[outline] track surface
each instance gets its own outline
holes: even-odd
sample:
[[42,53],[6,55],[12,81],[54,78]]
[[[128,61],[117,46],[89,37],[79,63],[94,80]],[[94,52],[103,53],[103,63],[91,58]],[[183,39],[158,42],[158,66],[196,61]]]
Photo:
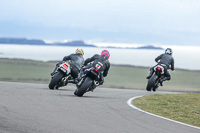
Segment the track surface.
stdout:
[[[73,94],[75,87],[73,86],[64,88],[60,90],[49,90],[47,85],[39,84],[31,84],[8,82],[0,82],[0,133],[181,133],[199,133],[200,130],[195,128],[189,127],[152,116],[139,111],[135,110],[127,105],[127,100],[132,97],[151,94],[153,93],[142,90],[109,89],[107,88],[98,88],[93,92],[89,92],[84,95],[84,97],[75,97]],[[171,93],[169,92],[158,92],[155,93]]]

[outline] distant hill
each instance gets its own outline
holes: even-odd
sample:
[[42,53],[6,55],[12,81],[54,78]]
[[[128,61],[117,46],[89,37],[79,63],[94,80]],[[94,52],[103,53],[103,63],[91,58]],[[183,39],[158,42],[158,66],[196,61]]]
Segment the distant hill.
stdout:
[[145,46],[137,47],[137,49],[152,49],[163,50],[163,48],[159,47],[157,47],[149,45],[150,46]]
[[0,44],[18,44],[18,45],[20,44],[27,45],[25,44],[30,45],[47,45],[52,46],[50,45],[55,46],[75,46],[90,47],[96,47],[95,45],[87,44],[82,41],[74,41],[62,43],[59,42],[55,43],[47,43],[42,40],[33,39],[29,40],[31,39],[21,38],[0,38]]
[[36,45],[45,45],[46,43],[45,42],[41,40],[37,40],[35,39],[29,40],[25,38],[0,38],[0,44],[28,44],[33,45],[31,44]]
[[[46,42],[42,40],[34,39],[18,38],[0,38],[0,44],[8,44],[25,45],[40,45],[57,46],[73,46],[90,47],[98,47],[92,44],[86,44],[85,42],[80,40],[76,41],[67,42],[61,43],[63,42],[46,43]],[[109,46],[105,47],[100,47],[103,48],[112,48],[129,49],[155,49],[160,50],[164,49],[160,47],[155,47],[150,45],[148,46],[143,46],[135,48],[125,47],[124,48],[118,47]]]
[[64,46],[79,46],[86,47],[84,46],[91,47],[97,47],[94,45],[84,43],[84,41],[70,41],[72,42],[58,43],[53,43],[53,45]]
[[163,48],[161,47],[157,47],[150,45],[146,46],[135,47],[137,48],[133,47],[117,47],[113,46],[101,47],[102,48],[112,48],[125,49],[141,49],[154,50],[163,50]]

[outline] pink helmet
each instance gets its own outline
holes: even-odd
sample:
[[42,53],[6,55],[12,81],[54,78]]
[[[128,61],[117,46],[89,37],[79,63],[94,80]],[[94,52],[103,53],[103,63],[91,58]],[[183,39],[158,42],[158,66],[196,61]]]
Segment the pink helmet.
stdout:
[[106,55],[108,58],[109,60],[110,55],[108,50],[103,50],[101,53],[101,55]]

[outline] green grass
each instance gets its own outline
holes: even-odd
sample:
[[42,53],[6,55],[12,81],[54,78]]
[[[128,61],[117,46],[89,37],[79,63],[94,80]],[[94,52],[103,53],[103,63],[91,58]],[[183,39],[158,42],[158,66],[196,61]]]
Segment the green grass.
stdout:
[[172,88],[179,86],[183,89],[191,88],[190,89],[200,88],[200,71],[195,71],[179,70],[174,71],[176,72],[172,72],[172,78],[171,83],[170,83],[166,85],[170,85],[168,86]]
[[185,123],[196,126],[199,126],[200,128],[200,94],[198,93],[187,93],[183,94],[175,94],[159,95],[161,94],[150,95],[135,99],[133,102],[136,106],[146,111],[168,118]]
[[[50,80],[50,73],[54,70],[56,62],[49,62],[33,61],[29,60],[7,59],[0,59],[0,81],[24,82],[31,83],[39,83],[48,84]],[[146,77],[149,73],[149,68],[140,67],[126,66],[121,66],[111,65],[111,67],[107,77],[105,78],[105,82],[103,86],[102,87],[124,88],[135,89],[140,89],[145,90],[147,82]],[[177,91],[199,91],[200,93],[200,71],[191,71],[181,70],[178,70],[174,71],[170,71],[171,75],[172,75],[172,79],[169,81],[164,82],[164,86],[159,88],[158,90]]]
[[108,77],[105,78],[106,84],[106,85],[114,87],[127,88],[133,88],[144,89],[147,81],[145,78],[148,74],[148,70],[144,69],[145,68],[141,68],[126,66],[111,66]]
[[0,59],[0,80],[3,81],[23,82],[32,83],[48,83],[50,79],[50,73],[53,69],[54,67],[52,63],[42,62],[37,61],[21,60],[13,60],[15,59],[10,60],[4,59]]

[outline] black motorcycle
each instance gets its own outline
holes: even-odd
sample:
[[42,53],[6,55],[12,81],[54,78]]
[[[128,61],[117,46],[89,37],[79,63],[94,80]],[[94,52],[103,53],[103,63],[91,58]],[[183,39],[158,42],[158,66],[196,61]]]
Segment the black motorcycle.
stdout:
[[157,90],[160,85],[160,82],[159,82],[162,77],[164,76],[164,72],[165,68],[161,65],[156,65],[158,66],[155,66],[153,70],[154,70],[153,74],[149,80],[148,81],[146,88],[147,91],[152,91],[150,90],[156,91],[156,88]]
[[83,74],[81,79],[77,84],[77,88],[74,93],[77,96],[82,97],[85,93],[89,91],[93,91],[95,87],[96,88],[99,84],[100,76],[100,70],[99,70],[101,66],[101,63],[97,64],[95,67],[91,67],[85,70],[84,69],[84,74]]
[[54,74],[52,75],[51,80],[49,84],[49,89],[58,89],[59,87],[67,85],[67,83],[70,81],[68,81],[71,77],[71,70],[70,61],[66,61],[68,62],[62,62],[59,66]]

